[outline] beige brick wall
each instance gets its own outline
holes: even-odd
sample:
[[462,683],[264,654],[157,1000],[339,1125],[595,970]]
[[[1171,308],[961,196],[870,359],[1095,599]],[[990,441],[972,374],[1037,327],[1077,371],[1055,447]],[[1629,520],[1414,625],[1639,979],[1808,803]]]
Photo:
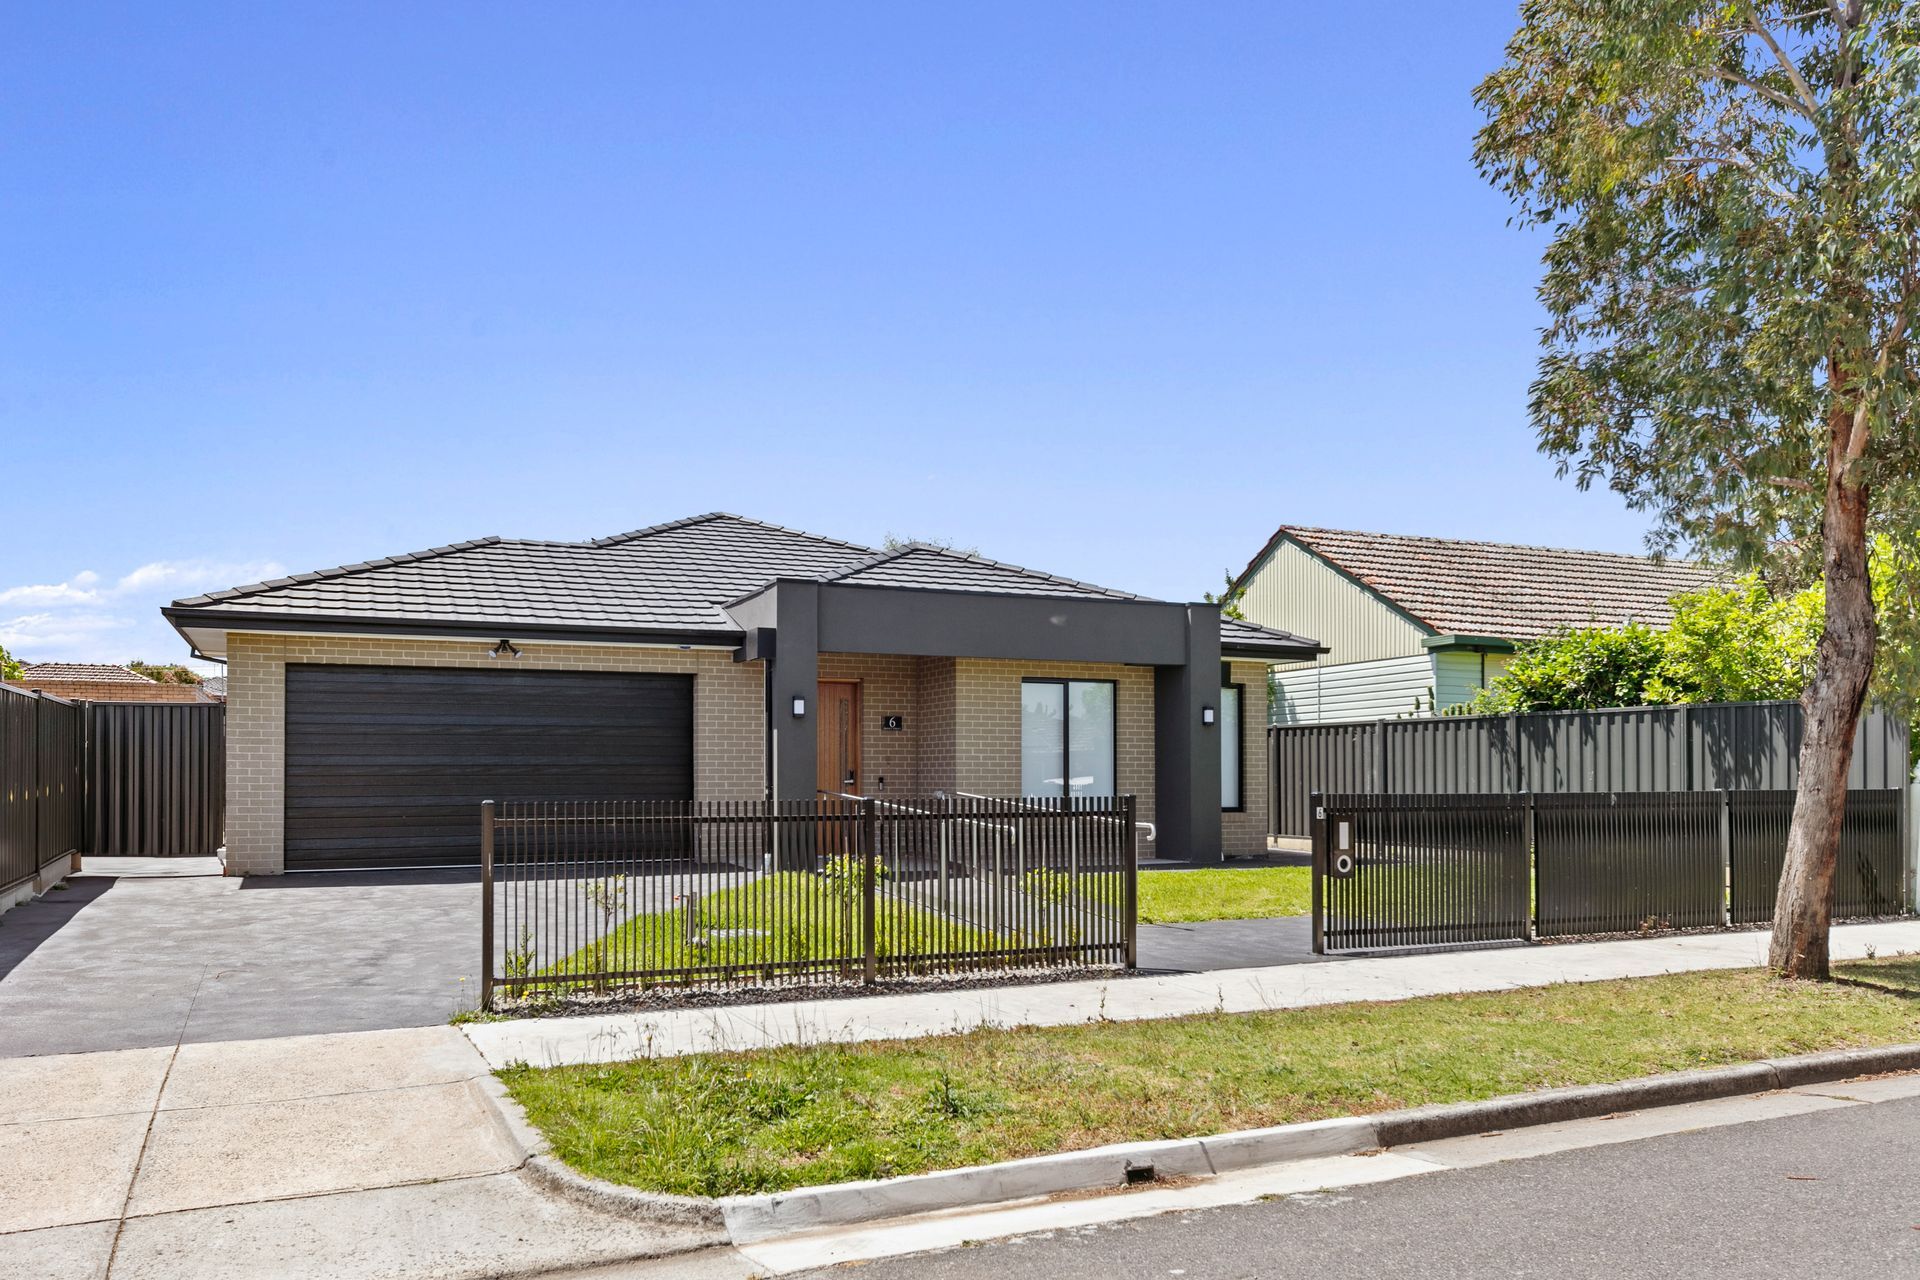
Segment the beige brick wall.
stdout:
[[[227,768],[228,772],[227,867],[228,874],[279,874],[284,868],[284,671],[289,662],[486,669],[500,665],[479,642],[230,634],[228,652]],[[763,672],[757,664],[735,664],[729,652],[629,646],[544,645],[528,642],[513,664],[516,669],[694,674],[694,766],[696,799],[760,799],[765,793]]]
[[955,725],[956,703],[955,660],[950,658],[920,658],[917,665],[915,695],[919,726],[917,730],[917,782],[926,794],[956,790]]

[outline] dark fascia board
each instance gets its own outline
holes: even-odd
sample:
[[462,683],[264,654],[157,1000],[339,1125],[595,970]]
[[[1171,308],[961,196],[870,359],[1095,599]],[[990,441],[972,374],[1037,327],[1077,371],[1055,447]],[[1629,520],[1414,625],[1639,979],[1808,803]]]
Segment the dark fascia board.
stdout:
[[243,615],[224,610],[162,607],[163,615],[191,646],[188,629],[333,635],[345,634],[398,635],[468,639],[499,638],[618,644],[737,646],[743,635],[738,629],[718,630],[595,628],[575,625],[493,621],[473,622],[367,616],[323,618],[302,614],[274,614],[250,611]]
[[733,662],[742,663],[774,660],[777,652],[777,630],[769,626],[755,626],[746,629],[742,643],[733,653]]
[[916,588],[850,583],[815,583],[819,593],[819,647],[821,651],[1043,661],[1083,661],[1178,667],[1187,661],[1188,606],[1166,602],[1100,597],[1040,595]]
[[1420,642],[1422,647],[1432,650],[1450,650],[1457,649],[1480,652],[1513,652],[1518,647],[1513,640],[1496,636],[1461,634],[1440,634],[1423,637]]
[[1262,549],[1233,581],[1228,591],[1240,591],[1248,577],[1283,543],[1290,543],[1330,568],[1343,578],[1380,602],[1413,626],[1429,635],[1435,634],[1436,627],[1413,613],[1339,562],[1292,535],[1283,527],[1276,530]]
[[1277,643],[1257,646],[1245,643],[1237,643],[1223,636],[1221,643],[1221,650],[1224,657],[1240,660],[1256,660],[1274,663],[1304,661],[1310,661],[1330,651],[1327,646],[1317,644],[1293,646]]

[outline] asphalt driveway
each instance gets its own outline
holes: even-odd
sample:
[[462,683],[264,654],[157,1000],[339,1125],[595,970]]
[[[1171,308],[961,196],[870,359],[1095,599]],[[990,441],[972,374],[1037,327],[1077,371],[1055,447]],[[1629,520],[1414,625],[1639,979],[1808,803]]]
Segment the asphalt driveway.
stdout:
[[[0,915],[0,1057],[74,1052],[442,1024],[454,1013],[477,1003],[479,888],[469,872],[343,873],[238,879],[222,877],[214,859],[182,859],[178,870],[200,873],[157,876],[86,873],[69,880],[69,887]],[[97,859],[103,869],[119,860]]]
[[[338,872],[238,879],[222,877],[214,859],[95,859],[66,887],[0,915],[0,1058],[440,1025],[479,1000],[478,884],[472,871]],[[1148,971],[1205,971],[1312,961],[1304,918],[1140,927],[1140,963]]]

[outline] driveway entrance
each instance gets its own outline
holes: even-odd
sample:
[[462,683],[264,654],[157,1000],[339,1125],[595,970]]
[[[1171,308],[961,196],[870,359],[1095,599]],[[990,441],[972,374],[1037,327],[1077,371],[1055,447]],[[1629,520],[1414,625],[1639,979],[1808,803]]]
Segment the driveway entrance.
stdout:
[[479,889],[471,873],[430,871],[338,873],[243,879],[222,877],[216,859],[98,859],[61,889],[0,915],[0,1057],[62,1053],[443,1024],[457,1011],[477,1004]]
[[[214,858],[92,858],[68,886],[0,915],[0,1058],[438,1025],[479,1002],[479,885],[470,870],[348,871],[247,878],[224,878]],[[1139,960],[1142,971],[1204,971],[1265,966],[1311,960],[1307,922],[1296,918],[1140,927]]]

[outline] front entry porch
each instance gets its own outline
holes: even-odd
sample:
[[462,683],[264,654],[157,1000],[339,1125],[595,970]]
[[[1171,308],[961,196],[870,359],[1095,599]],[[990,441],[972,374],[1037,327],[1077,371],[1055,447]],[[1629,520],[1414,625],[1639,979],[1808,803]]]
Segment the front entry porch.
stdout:
[[1052,800],[1132,795],[1153,836],[1139,847],[1143,858],[1197,861],[1264,851],[1264,788],[1242,785],[1264,775],[1265,656],[1224,652],[1218,608],[1132,599],[1011,595],[781,579],[726,606],[747,636],[734,661],[761,666],[766,689],[768,779],[771,799],[797,801],[821,795],[1016,796]]

